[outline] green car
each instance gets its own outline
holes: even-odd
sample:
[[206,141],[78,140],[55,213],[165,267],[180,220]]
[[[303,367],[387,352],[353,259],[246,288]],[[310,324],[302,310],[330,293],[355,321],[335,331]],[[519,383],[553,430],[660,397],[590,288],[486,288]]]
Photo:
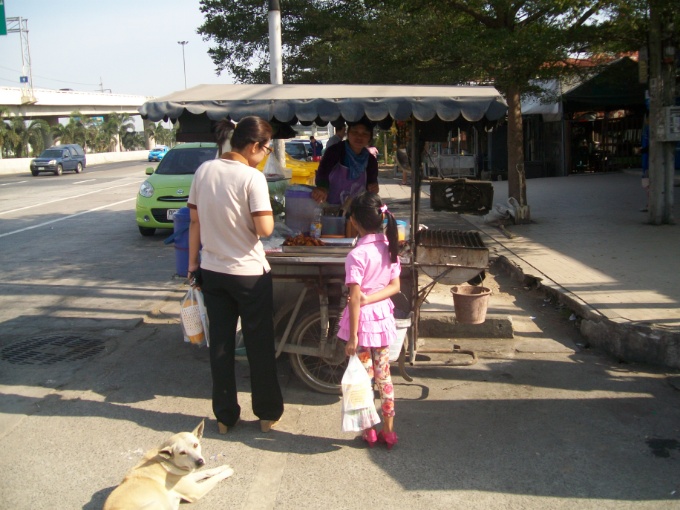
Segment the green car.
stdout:
[[216,143],[200,143],[185,143],[177,145],[167,152],[155,170],[151,168],[146,168],[146,174],[150,176],[141,184],[136,202],[136,220],[141,236],[152,236],[157,229],[173,229],[173,216],[179,209],[186,206],[187,201],[194,174],[201,164],[218,156],[218,148]]

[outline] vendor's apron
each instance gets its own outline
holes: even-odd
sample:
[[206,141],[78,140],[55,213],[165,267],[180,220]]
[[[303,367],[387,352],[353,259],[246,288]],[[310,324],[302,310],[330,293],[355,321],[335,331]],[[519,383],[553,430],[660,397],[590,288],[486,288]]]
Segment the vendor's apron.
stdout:
[[367,180],[367,175],[365,171],[360,174],[356,179],[349,178],[349,169],[344,165],[337,163],[330,172],[329,177],[329,191],[327,199],[328,203],[334,205],[343,205],[347,199],[351,198],[361,193],[366,190]]

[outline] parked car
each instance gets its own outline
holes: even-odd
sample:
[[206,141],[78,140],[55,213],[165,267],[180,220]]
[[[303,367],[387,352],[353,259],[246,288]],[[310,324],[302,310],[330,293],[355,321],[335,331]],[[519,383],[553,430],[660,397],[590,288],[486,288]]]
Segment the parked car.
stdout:
[[155,170],[150,167],[146,169],[146,174],[150,176],[141,184],[136,201],[136,220],[141,236],[152,236],[157,228],[166,229],[173,229],[173,216],[181,207],[185,207],[195,172],[203,162],[214,159],[218,156],[218,144],[212,143],[199,142],[178,144],[166,153]]
[[47,149],[36,158],[31,161],[30,166],[30,170],[33,176],[37,176],[42,172],[49,172],[55,175],[62,175],[63,171],[73,171],[80,174],[86,166],[86,157],[83,148],[77,144],[65,144],[53,146]]
[[311,149],[311,145],[309,142],[301,141],[289,141],[285,142],[285,151],[291,158],[303,161],[307,161],[311,160],[312,153]]
[[150,150],[148,156],[148,162],[155,161],[161,161],[170,148],[164,145],[159,145]]

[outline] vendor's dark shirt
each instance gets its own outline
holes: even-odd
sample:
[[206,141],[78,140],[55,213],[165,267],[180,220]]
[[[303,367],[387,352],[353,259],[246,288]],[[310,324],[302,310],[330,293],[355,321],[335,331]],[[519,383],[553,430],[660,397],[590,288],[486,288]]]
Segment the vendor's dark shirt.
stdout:
[[[346,144],[344,141],[327,148],[320,162],[316,175],[315,183],[317,187],[329,189],[329,175],[338,162],[343,163],[346,148]],[[367,185],[378,183],[378,160],[371,154],[368,159],[367,169],[366,167]]]

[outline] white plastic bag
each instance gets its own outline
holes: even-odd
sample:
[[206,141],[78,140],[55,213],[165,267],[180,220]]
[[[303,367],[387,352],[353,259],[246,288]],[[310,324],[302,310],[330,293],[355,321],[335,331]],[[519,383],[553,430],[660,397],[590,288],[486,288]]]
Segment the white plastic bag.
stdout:
[[389,361],[394,362],[398,360],[403,347],[408,329],[411,325],[411,319],[410,316],[405,319],[395,319],[396,327],[396,338],[394,342],[389,345]]
[[510,212],[509,208],[501,204],[495,204],[493,207],[483,218],[484,223],[489,224],[499,223],[503,222],[507,220],[511,220],[512,216]]
[[204,345],[209,346],[209,337],[208,318],[201,291],[191,286],[180,303],[180,318],[185,341],[199,346]]
[[372,384],[367,372],[356,355],[349,357],[348,364],[342,379],[342,432],[353,432],[365,430],[377,424],[380,420],[375,407]]
[[275,154],[270,154],[264,166],[263,171],[264,175],[269,179],[277,178],[284,179],[285,175],[283,169],[280,164]]
[[514,222],[520,208],[519,204],[514,197],[507,198],[507,206],[496,203],[491,210],[483,217],[483,221],[487,224],[501,224]]

